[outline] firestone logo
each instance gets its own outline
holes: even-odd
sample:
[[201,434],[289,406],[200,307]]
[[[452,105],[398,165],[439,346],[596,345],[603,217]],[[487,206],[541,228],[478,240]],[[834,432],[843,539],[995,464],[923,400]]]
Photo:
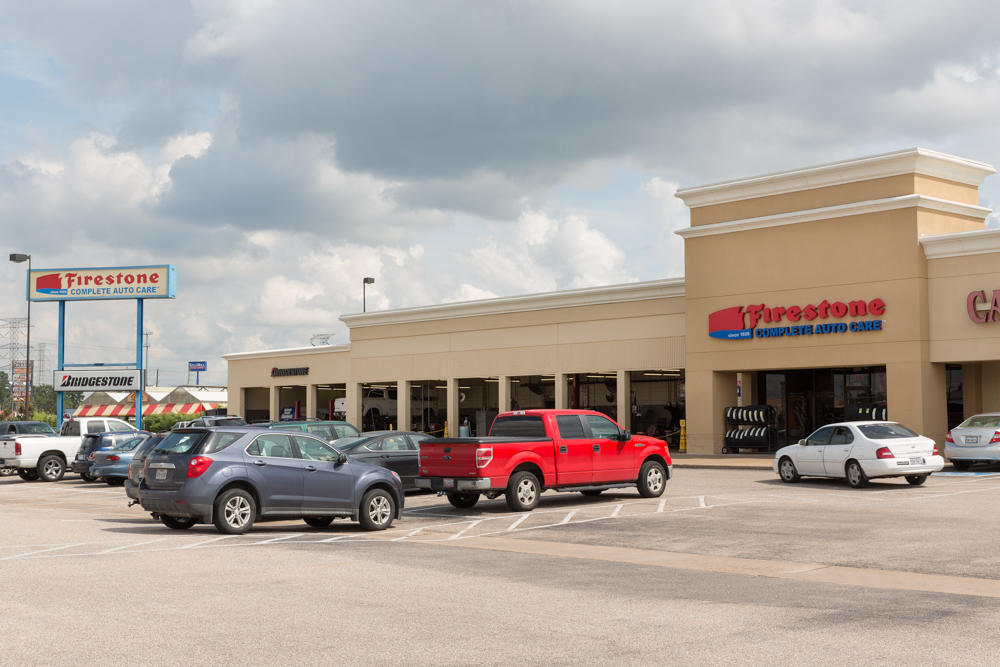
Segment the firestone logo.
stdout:
[[[881,299],[877,298],[870,301],[853,300],[846,303],[838,301],[830,303],[826,299],[815,305],[779,307],[768,307],[764,304],[731,307],[713,312],[709,316],[709,336],[720,339],[735,340],[762,337],[790,336],[845,332],[881,330],[883,320],[872,320],[860,322],[821,324],[793,324],[798,322],[852,317],[883,316],[887,304]],[[787,321],[791,326],[758,328],[758,323],[775,324]]]
[[62,286],[61,275],[57,273],[39,276],[36,278],[35,287],[36,291],[42,293],[52,295],[68,295],[68,290]]

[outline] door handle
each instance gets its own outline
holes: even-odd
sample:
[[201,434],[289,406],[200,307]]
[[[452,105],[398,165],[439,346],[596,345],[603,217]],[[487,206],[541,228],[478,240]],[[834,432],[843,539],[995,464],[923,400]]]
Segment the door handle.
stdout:
[[562,453],[568,453],[567,446],[563,445],[561,446],[559,446],[559,452]]
[[266,462],[258,459],[254,461],[254,465],[261,466],[265,466],[266,464]]
[[592,447],[594,452],[600,452],[600,445],[598,444],[594,444]]
[[305,467],[306,472],[307,471],[312,472],[316,470],[316,467],[312,465],[309,465]]

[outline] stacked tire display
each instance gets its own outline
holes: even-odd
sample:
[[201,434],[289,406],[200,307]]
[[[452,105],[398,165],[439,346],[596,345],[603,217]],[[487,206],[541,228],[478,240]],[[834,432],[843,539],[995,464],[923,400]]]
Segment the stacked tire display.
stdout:
[[775,413],[773,407],[768,405],[759,405],[755,406],[740,406],[726,407],[725,412],[726,430],[723,453],[737,453],[740,449],[769,450],[773,449],[776,439],[776,432],[774,426]]

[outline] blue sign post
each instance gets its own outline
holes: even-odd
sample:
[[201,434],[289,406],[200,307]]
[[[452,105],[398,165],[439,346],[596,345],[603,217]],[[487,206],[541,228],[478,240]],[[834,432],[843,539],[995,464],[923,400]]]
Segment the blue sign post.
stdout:
[[[33,269],[28,272],[27,299],[31,301],[57,301],[59,305],[58,322],[57,372],[73,367],[133,366],[140,371],[140,377],[144,377],[142,342],[144,313],[143,308],[144,300],[150,298],[176,298],[176,268],[170,264],[153,266],[76,268],[66,269]],[[67,301],[113,300],[116,299],[137,299],[136,362],[111,363],[99,362],[80,364],[66,364],[65,359],[65,307]],[[142,403],[144,382],[140,382],[140,387],[135,393],[135,422],[138,429],[142,429]],[[57,426],[61,427],[64,416],[64,390],[57,390]]]

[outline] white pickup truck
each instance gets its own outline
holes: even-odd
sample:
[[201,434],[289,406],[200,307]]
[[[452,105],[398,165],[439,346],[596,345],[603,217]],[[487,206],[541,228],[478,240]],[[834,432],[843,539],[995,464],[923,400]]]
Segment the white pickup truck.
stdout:
[[0,439],[0,467],[14,467],[23,480],[59,481],[67,470],[68,462],[72,460],[80,446],[84,434],[125,431],[136,431],[134,427],[123,420],[103,417],[90,417],[63,421],[59,436],[21,435],[10,438]]

